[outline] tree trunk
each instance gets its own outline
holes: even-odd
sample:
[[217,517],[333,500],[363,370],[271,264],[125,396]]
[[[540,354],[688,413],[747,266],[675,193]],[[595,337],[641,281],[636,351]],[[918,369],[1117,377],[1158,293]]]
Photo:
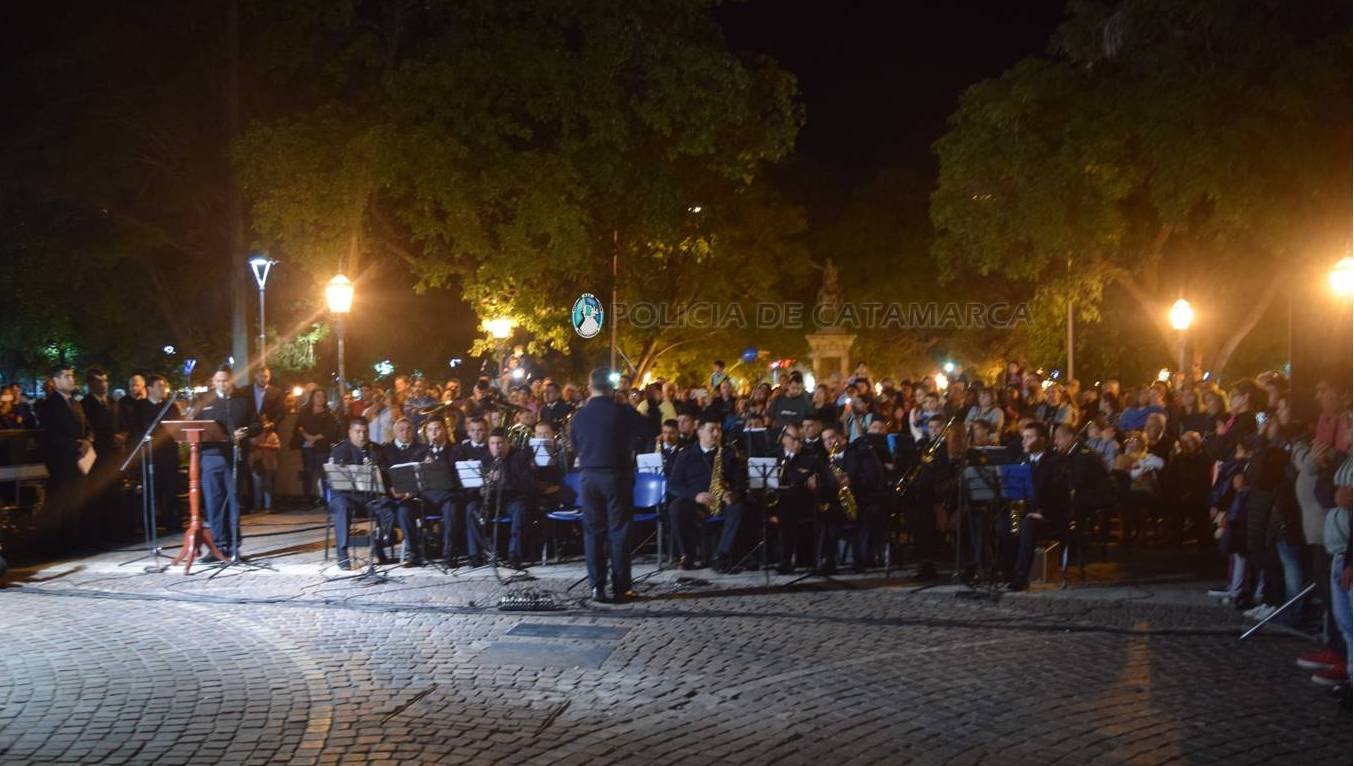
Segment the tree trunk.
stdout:
[[1249,308],[1235,325],[1233,330],[1223,341],[1213,355],[1210,367],[1216,377],[1222,373],[1239,345],[1255,328],[1276,297],[1283,281],[1277,278],[1268,280],[1266,288],[1258,300],[1249,303]]
[[245,266],[243,206],[236,173],[230,158],[230,148],[240,131],[239,104],[239,0],[227,0],[226,7],[227,14],[224,39],[225,69],[223,94],[224,120],[223,153],[226,187],[226,254],[222,260],[231,294],[231,322],[233,365],[238,385],[248,378],[249,360],[249,339],[247,315],[247,270]]

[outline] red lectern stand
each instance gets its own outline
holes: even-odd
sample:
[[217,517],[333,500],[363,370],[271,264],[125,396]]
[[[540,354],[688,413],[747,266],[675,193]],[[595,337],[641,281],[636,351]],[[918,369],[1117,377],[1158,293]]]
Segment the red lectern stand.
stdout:
[[224,561],[225,557],[216,546],[211,529],[203,528],[201,516],[200,483],[200,444],[204,442],[227,442],[231,441],[216,421],[164,421],[162,425],[175,441],[188,443],[190,451],[189,476],[189,499],[190,519],[189,528],[184,534],[182,548],[170,566],[176,566],[182,561],[185,566],[184,573],[189,574],[199,544],[204,543],[217,561]]

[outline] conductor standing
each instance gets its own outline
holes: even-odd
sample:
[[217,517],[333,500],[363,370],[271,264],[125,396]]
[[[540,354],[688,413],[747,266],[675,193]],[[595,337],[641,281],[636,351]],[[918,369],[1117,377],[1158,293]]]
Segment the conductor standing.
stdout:
[[571,442],[581,474],[580,478],[583,536],[592,600],[606,602],[607,564],[607,546],[610,545],[610,569],[615,601],[629,601],[637,597],[631,586],[631,565],[628,541],[632,517],[633,477],[631,446],[646,429],[647,424],[637,411],[614,400],[608,370],[600,368],[592,371],[590,378],[590,398],[574,415],[571,424]]

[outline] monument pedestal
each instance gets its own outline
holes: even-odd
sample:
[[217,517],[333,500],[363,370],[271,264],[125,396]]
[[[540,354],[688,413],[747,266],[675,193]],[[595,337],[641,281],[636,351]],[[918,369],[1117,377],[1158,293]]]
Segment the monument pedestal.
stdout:
[[838,374],[843,380],[851,374],[851,357],[850,350],[857,336],[841,330],[835,331],[828,330],[809,334],[805,336],[809,346],[809,354],[814,375],[817,381],[827,382],[834,374]]

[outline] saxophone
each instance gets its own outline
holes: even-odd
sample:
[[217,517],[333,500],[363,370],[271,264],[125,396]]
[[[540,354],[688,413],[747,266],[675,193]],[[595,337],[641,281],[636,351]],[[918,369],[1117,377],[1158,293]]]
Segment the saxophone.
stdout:
[[847,484],[847,475],[844,469],[839,463],[844,450],[839,445],[828,456],[829,461],[828,465],[838,486],[837,495],[838,501],[848,521],[857,521],[859,517],[859,511],[856,499],[853,492]]
[[722,497],[728,490],[723,479],[722,450],[722,444],[718,444],[716,448],[709,487],[707,491],[714,497],[707,507],[710,517],[718,517],[722,511]]

